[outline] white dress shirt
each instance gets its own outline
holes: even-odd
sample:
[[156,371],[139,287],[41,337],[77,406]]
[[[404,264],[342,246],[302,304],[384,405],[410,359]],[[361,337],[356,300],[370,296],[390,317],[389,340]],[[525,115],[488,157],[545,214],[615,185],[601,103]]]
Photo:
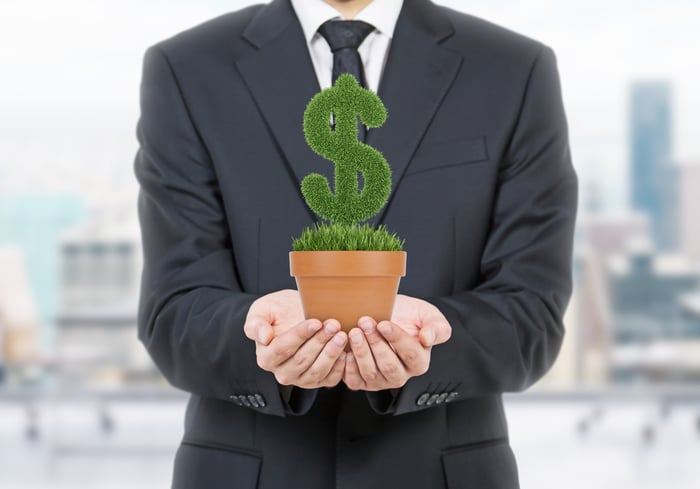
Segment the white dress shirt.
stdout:
[[[367,87],[377,93],[379,83],[388,54],[390,44],[398,17],[404,0],[377,0],[372,2],[355,16],[352,20],[359,20],[364,21],[374,26],[375,30],[369,34],[358,48],[363,64]],[[331,87],[332,76],[333,56],[327,41],[317,32],[319,27],[328,20],[335,19],[342,20],[343,18],[337,10],[322,0],[291,0],[292,5],[301,24],[313,64],[321,89]]]

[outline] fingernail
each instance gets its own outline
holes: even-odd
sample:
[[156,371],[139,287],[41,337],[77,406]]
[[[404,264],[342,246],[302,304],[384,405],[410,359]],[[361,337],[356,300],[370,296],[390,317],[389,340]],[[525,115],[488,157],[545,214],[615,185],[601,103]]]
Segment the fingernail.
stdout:
[[309,324],[308,329],[309,327],[309,332],[313,334],[320,330],[323,325],[318,321],[313,321]]
[[426,336],[427,342],[428,340],[429,345],[433,345],[435,340],[435,332],[432,330],[430,330]]
[[374,331],[374,322],[370,319],[367,318],[360,321],[359,325],[367,335]]
[[361,333],[359,332],[355,332],[355,333],[351,335],[351,343],[356,346],[359,346],[362,342]]
[[392,330],[391,325],[385,322],[378,324],[378,327],[379,330],[382,335],[387,336],[391,334]]
[[355,362],[355,358],[353,354],[347,354],[346,360],[350,363],[354,363]]
[[338,346],[344,346],[346,342],[346,338],[345,335],[338,334],[333,338],[333,342]]
[[324,329],[327,334],[332,335],[338,332],[339,330],[338,324],[336,322],[328,321],[325,323],[325,327]]
[[259,326],[257,332],[258,339],[260,343],[265,343],[264,332],[264,326]]

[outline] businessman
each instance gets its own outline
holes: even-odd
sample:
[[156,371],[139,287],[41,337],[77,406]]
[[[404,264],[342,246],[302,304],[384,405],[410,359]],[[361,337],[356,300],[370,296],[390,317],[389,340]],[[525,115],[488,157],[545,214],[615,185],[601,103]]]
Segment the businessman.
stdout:
[[[139,309],[139,335],[158,367],[173,385],[191,393],[183,438],[175,459],[173,488],[518,488],[517,464],[510,446],[501,393],[525,390],[552,367],[564,334],[562,319],[571,291],[571,255],[578,183],[572,166],[555,58],[550,47],[484,21],[422,0],[275,0],[214,19],[149,47],[144,59],[135,174],[140,184],[138,208],[143,240],[144,262]],[[332,178],[334,165],[314,154],[304,141],[301,122],[306,103],[341,72],[350,72],[382,98],[390,116],[383,127],[362,132],[364,141],[382,152],[393,169],[393,193],[383,211],[369,222],[386,225],[406,240],[408,264],[391,322],[365,317],[346,335],[335,320],[304,319],[288,266],[291,238],[316,220],[300,194],[300,179],[314,171]]]

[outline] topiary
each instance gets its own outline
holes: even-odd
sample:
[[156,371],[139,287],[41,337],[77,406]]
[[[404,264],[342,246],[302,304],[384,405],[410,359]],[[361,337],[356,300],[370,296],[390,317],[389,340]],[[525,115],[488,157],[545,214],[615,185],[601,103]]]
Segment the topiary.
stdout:
[[[399,251],[403,249],[403,241],[382,226],[375,228],[367,224],[358,224],[377,214],[386,203],[391,191],[391,169],[382,154],[376,149],[359,141],[357,115],[369,128],[377,128],[384,124],[387,116],[386,108],[378,96],[370,90],[360,87],[355,77],[349,74],[341,74],[333,86],[318,93],[310,100],[304,113],[303,128],[306,141],[313,151],[335,164],[335,194],[331,190],[329,182],[323,175],[313,173],[306,176],[301,183],[301,191],[308,206],[320,217],[330,223],[318,223],[312,228],[306,228],[300,237],[293,239],[293,251],[351,250]],[[360,192],[358,171],[363,175],[363,187]],[[334,128],[328,123],[334,116]]]

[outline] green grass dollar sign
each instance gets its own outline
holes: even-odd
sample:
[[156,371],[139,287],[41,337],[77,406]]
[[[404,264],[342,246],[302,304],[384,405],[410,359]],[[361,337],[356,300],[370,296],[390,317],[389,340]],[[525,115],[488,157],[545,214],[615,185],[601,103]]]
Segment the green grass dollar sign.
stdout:
[[[386,120],[387,114],[385,106],[375,93],[359,86],[354,76],[347,74],[341,74],[332,88],[325,89],[312,98],[304,113],[304,132],[306,140],[312,150],[335,164],[335,194],[331,191],[328,179],[317,173],[310,174],[301,182],[302,193],[309,207],[322,218],[344,225],[352,225],[374,216],[386,203],[391,190],[391,169],[382,154],[374,148],[358,140],[357,115],[370,128],[380,127]],[[362,172],[364,182],[363,189],[359,190],[358,172]],[[335,114],[335,129],[331,129],[329,122],[331,114]]]

